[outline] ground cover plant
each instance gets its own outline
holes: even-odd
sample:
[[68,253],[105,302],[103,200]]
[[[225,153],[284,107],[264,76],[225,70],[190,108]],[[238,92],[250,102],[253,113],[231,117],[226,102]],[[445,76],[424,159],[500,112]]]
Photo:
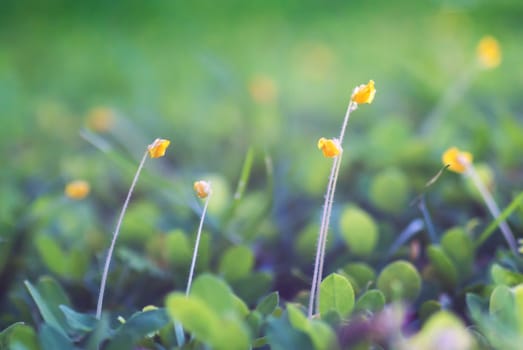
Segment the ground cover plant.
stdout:
[[521,244],[523,225],[523,117],[519,95],[522,28],[517,26],[523,7],[518,2],[416,1],[354,3],[336,0],[327,4],[269,1],[247,4],[229,0],[220,4],[159,1],[113,5],[100,2],[69,4],[58,0],[26,7],[8,0],[0,14],[0,142],[3,165],[0,178],[0,349],[520,349],[523,342],[523,264]]

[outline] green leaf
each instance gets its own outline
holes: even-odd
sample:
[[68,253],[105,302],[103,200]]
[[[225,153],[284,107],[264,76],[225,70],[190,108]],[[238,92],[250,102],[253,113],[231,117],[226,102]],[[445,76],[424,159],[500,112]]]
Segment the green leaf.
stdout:
[[166,258],[172,265],[177,266],[189,266],[191,259],[191,254],[192,248],[186,235],[182,230],[173,230],[165,235],[165,250]]
[[272,284],[272,275],[268,272],[254,272],[242,278],[231,283],[232,286],[237,295],[243,300],[250,305],[255,303],[259,298],[268,293],[271,288]]
[[343,267],[342,272],[347,276],[353,287],[357,293],[368,288],[368,286],[376,280],[376,274],[372,268],[368,264],[362,263],[349,263]]
[[340,228],[341,236],[352,253],[359,255],[369,255],[375,248],[379,235],[377,226],[372,217],[363,210],[356,207],[350,206],[342,212],[340,219]]
[[89,267],[90,258],[85,248],[76,247],[76,248],[71,249],[67,255],[67,277],[73,280],[78,281],[82,279],[87,271]]
[[498,285],[493,291],[490,296],[489,311],[490,314],[493,315],[503,323],[505,327],[509,327],[513,329],[513,330],[517,330],[518,326],[518,322],[516,312],[516,302],[514,293],[510,289],[510,288],[504,285]]
[[328,313],[333,311],[338,314],[343,318],[349,315],[354,306],[355,297],[353,289],[348,279],[339,274],[333,273],[323,280],[320,285],[319,306],[320,316],[325,317]]
[[515,210],[523,204],[523,191],[516,196],[516,197],[501,213],[498,218],[491,223],[479,236],[475,243],[476,247],[480,246],[484,241],[488,239],[493,232],[494,232],[501,222],[506,220]]
[[245,302],[240,298],[237,296],[233,294],[232,296],[233,296],[236,312],[240,317],[245,317],[250,314],[250,312],[249,308]]
[[0,349],[19,350],[39,350],[40,348],[37,341],[36,335],[32,327],[26,325],[22,322],[18,322],[11,325],[2,331],[0,333]]
[[428,319],[434,314],[439,311],[443,309],[442,308],[441,304],[437,301],[433,300],[427,300],[421,305],[419,313],[420,314],[420,318],[423,323]]
[[253,267],[254,263],[254,257],[251,250],[245,246],[240,245],[229,248],[223,255],[220,262],[219,266],[219,270],[226,280],[230,281],[234,281],[247,276],[251,271]]
[[307,331],[310,327],[309,322],[307,318],[304,313],[300,310],[298,305],[287,303],[286,306],[287,313],[288,317],[288,319],[293,328],[298,329],[296,330]]
[[467,293],[466,296],[466,304],[468,309],[471,316],[476,322],[482,318],[482,314],[486,312],[488,309],[488,303],[483,299],[476,295],[471,293]]
[[[473,349],[473,340],[472,335],[468,332],[466,327],[458,317],[447,311],[439,311],[430,317],[424,325],[419,333],[407,340],[407,348],[412,349],[432,349],[437,348],[460,349]],[[443,345],[437,346],[434,344],[444,344],[452,344],[447,347]]]
[[35,242],[37,250],[44,263],[49,270],[54,273],[62,277],[67,277],[67,273],[68,263],[66,256],[62,251],[62,250],[52,237],[44,234],[40,234],[36,236]]
[[85,350],[98,350],[101,348],[101,344],[113,334],[112,329],[110,328],[108,315],[102,314],[101,319],[97,321],[94,330],[88,334],[87,338],[85,342]]
[[142,255],[139,254],[132,250],[125,247],[119,247],[116,251],[117,257],[122,260],[124,265],[135,271],[140,272],[148,272],[152,274],[160,277],[163,273],[152,261]]
[[271,350],[288,350],[292,349],[309,350],[314,350],[314,347],[310,338],[305,332],[295,329],[289,324],[285,318],[278,318],[270,317],[269,320],[266,331],[267,340]]
[[523,275],[513,271],[507,270],[509,269],[504,268],[498,264],[494,263],[491,268],[491,277],[495,284],[501,284],[506,285],[511,287],[523,283]]
[[434,245],[428,246],[427,252],[429,259],[438,275],[442,279],[443,284],[446,288],[451,290],[455,288],[457,283],[457,272],[455,267],[452,262],[442,249],[441,247]]
[[441,246],[443,250],[453,262],[460,275],[464,277],[470,275],[473,266],[474,252],[474,245],[470,236],[462,228],[454,228],[446,231],[441,240]]
[[59,305],[59,307],[65,315],[67,322],[71,329],[79,331],[87,332],[91,332],[94,328],[96,324],[97,320],[93,315],[80,313],[77,312],[65,305]]
[[367,290],[357,301],[355,307],[355,311],[369,311],[373,313],[379,312],[384,308],[385,302],[385,296],[381,291],[377,290]]
[[235,313],[236,309],[236,304],[233,293],[228,285],[221,279],[209,274],[203,274],[195,279],[190,292],[191,297],[198,298],[203,302],[218,315],[222,316]]
[[388,265],[383,269],[378,277],[377,283],[378,289],[382,291],[388,302],[399,299],[414,301],[418,296],[421,289],[421,278],[415,267],[407,261],[399,260]]
[[[67,337],[67,331],[66,333],[67,325],[65,319],[65,317],[58,307],[61,303],[58,301],[63,298],[56,290],[52,291],[55,287],[53,286],[54,280],[46,279],[43,283],[43,287],[41,282],[38,289],[28,281],[24,282],[30,294],[37,306],[42,316],[46,323],[53,327],[65,337]],[[41,292],[45,287],[45,292]]]
[[167,310],[169,314],[175,321],[179,321],[196,339],[208,344],[214,349],[222,350],[229,349],[247,349],[249,345],[250,341],[247,331],[243,325],[236,318],[221,318],[215,310],[214,310],[201,299],[193,296],[185,297],[185,295],[178,293],[171,293],[166,300]]
[[273,312],[276,308],[278,306],[279,300],[279,295],[277,291],[276,291],[272,293],[263,298],[258,304],[256,308],[256,310],[262,314],[263,315],[267,316]]
[[396,168],[390,168],[381,172],[373,178],[370,189],[370,197],[374,205],[381,210],[392,213],[398,213],[406,207],[409,193],[409,180],[405,174]]
[[68,349],[73,350],[77,349],[70,340],[63,332],[48,324],[43,324],[40,328],[38,336],[41,345],[43,350],[47,350]]
[[181,294],[173,293],[167,297],[166,304],[168,313],[170,314],[172,318],[182,323],[185,329],[192,333],[194,337],[205,342],[211,342],[213,338],[215,330],[220,328],[220,319],[216,313],[204,302],[197,298],[188,298]]
[[132,349],[137,342],[149,336],[155,332],[158,331],[169,323],[169,319],[165,310],[163,309],[157,309],[136,313],[117,329],[112,340],[109,343],[106,349],[109,350]]
[[337,343],[336,336],[332,328],[327,324],[319,320],[311,320],[311,327],[308,332],[308,333],[312,340],[316,350],[334,350],[338,349]]

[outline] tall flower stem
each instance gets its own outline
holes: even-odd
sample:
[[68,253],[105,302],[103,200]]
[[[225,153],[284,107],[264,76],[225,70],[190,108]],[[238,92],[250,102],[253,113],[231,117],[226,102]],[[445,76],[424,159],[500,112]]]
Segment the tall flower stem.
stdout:
[[109,250],[108,251],[106,259],[102,276],[100,288],[97,305],[96,316],[97,319],[100,319],[102,311],[103,301],[106,284],[111,260],[115,245],[125,213],[129,204],[131,196],[135,187],[142,169],[148,156],[149,151],[146,151],[139,165],[132,182],[128,192],[118,219]]
[[[466,165],[466,173],[472,180],[474,184],[477,188],[492,216],[496,219],[500,216],[500,210],[492,196],[480,178],[472,163]],[[506,221],[504,220],[499,222],[499,227],[506,241],[512,252],[516,255],[518,255],[518,250],[516,241],[512,232]]]
[[197,233],[194,249],[188,279],[186,290],[186,296],[188,296],[190,292],[193,277],[198,253],[198,249],[200,241],[203,225],[204,220],[211,195],[210,193],[206,198],[202,212],[200,221]]
[[[313,277],[309,300],[308,315],[309,319],[312,318],[313,312],[318,312],[319,306],[319,292],[323,271],[323,267],[326,247],[326,243],[335,190],[341,164],[342,153],[334,158],[332,166],[324,202],[323,211],[317,246]],[[339,144],[342,144],[349,118],[351,112],[357,108],[357,104],[351,100],[347,108],[341,130],[339,139]]]

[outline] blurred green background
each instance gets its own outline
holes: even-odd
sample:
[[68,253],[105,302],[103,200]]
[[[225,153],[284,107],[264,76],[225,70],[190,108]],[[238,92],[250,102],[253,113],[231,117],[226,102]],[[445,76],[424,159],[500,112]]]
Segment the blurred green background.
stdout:
[[[92,308],[102,256],[137,163],[148,144],[158,136],[173,141],[165,159],[148,161],[123,229],[121,245],[150,256],[151,266],[124,250],[119,259],[137,261],[155,274],[165,261],[158,257],[162,242],[154,234],[181,228],[190,233],[196,228],[198,204],[192,193],[192,180],[211,178],[217,192],[209,220],[209,230],[224,237],[214,249],[243,242],[254,250],[257,268],[275,273],[273,284],[289,297],[307,283],[294,268],[310,273],[316,231],[330,164],[315,147],[319,137],[337,137],[353,87],[374,79],[378,90],[373,104],[361,106],[351,117],[344,146],[345,154],[336,200],[334,231],[342,211],[362,208],[372,216],[370,225],[379,225],[377,261],[400,231],[421,213],[409,204],[441,167],[440,154],[453,144],[472,152],[478,162],[485,162],[496,197],[503,208],[521,187],[523,134],[521,89],[523,45],[523,3],[517,0],[399,1],[131,1],[6,1],[0,3],[0,194],[2,297],[17,290],[17,281],[52,272],[71,282],[84,309]],[[447,174],[431,188],[427,199],[438,232],[478,216],[487,224],[489,219],[475,193],[466,189],[457,174]],[[496,36],[502,48],[502,63],[497,69],[474,72],[464,90],[445,108],[427,135],[418,132],[446,93],[472,70],[477,42],[486,34]],[[41,235],[57,238],[61,250],[90,252],[85,256],[74,253],[58,262],[78,260],[69,272],[43,265],[48,242]],[[251,176],[243,200],[232,212],[230,208],[247,150],[254,152]],[[62,194],[65,183],[81,177],[91,183],[92,194],[82,202],[67,201]],[[346,248],[334,244],[331,267],[346,261]],[[167,281],[156,289],[173,288]],[[210,254],[211,267],[219,259]],[[78,280],[89,281],[81,289]],[[514,221],[521,229],[521,217]]]

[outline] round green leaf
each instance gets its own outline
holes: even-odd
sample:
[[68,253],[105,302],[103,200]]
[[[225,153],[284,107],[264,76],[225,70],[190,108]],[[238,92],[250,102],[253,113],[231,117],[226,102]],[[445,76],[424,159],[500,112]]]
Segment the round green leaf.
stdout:
[[167,233],[164,241],[166,258],[172,265],[177,266],[188,266],[190,263],[192,255],[191,255],[194,248],[189,244],[189,241],[185,233],[181,230],[174,230]]
[[357,207],[350,206],[343,211],[340,220],[340,231],[343,239],[351,251],[352,252],[359,255],[367,255],[371,253],[375,247],[378,239],[378,228],[371,216],[369,215],[363,210]]
[[517,329],[516,303],[514,293],[510,289],[510,288],[504,285],[498,285],[492,292],[490,297],[489,308],[489,314],[494,315],[499,319],[505,324],[505,327],[510,327],[514,329]]
[[474,349],[474,342],[473,337],[459,318],[447,311],[439,311],[430,317],[423,326],[420,332],[408,340],[407,348],[412,349],[458,349],[469,350]]
[[397,213],[405,209],[408,200],[409,190],[409,181],[405,174],[396,168],[390,168],[380,173],[373,179],[370,190],[370,198],[373,204],[378,208],[386,212]]
[[236,302],[233,294],[229,286],[222,280],[210,274],[202,274],[193,281],[190,293],[191,297],[197,298],[201,300],[219,315],[234,314],[236,311]]
[[239,245],[229,248],[223,255],[219,265],[219,270],[226,280],[231,281],[237,280],[248,275],[251,271],[253,267],[254,263],[254,257],[252,251],[246,246]]
[[421,287],[421,278],[415,267],[407,261],[399,260],[388,265],[383,269],[378,277],[377,283],[378,289],[382,291],[388,301],[403,299],[413,301],[418,297]]
[[374,282],[376,278],[376,274],[372,268],[368,264],[364,263],[349,263],[343,267],[342,271],[348,278],[351,283],[357,294],[362,290],[367,288],[370,283]]
[[428,247],[427,252],[429,259],[437,274],[440,278],[442,282],[445,287],[451,289],[455,288],[457,281],[457,272],[455,266],[449,258],[445,253],[439,246],[432,245]]
[[356,302],[355,311],[369,311],[373,313],[377,312],[382,310],[385,304],[385,296],[381,291],[377,290],[367,290]]
[[323,280],[320,286],[319,307],[320,314],[323,318],[328,312],[334,312],[338,314],[343,318],[349,315],[352,310],[353,310],[355,299],[353,288],[347,278],[339,274],[333,273]]
[[474,254],[474,245],[472,240],[468,234],[461,228],[454,228],[445,232],[442,238],[441,243],[442,248],[444,251],[453,262],[459,273],[463,276],[467,276],[471,273],[473,264]]

